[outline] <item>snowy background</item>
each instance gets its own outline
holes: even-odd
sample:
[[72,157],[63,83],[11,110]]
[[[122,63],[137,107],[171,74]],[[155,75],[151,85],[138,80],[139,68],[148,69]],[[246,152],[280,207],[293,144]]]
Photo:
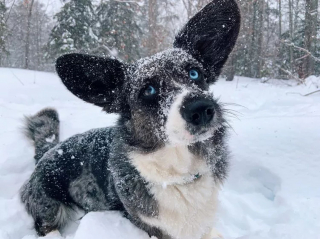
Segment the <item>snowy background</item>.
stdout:
[[[170,48],[177,31],[196,13],[212,0],[0,0],[0,67],[19,68],[42,71],[54,71],[54,63],[57,57],[68,52],[82,52],[98,55],[112,55],[124,61],[130,62]],[[223,74],[230,79],[237,75],[255,78],[293,79],[303,82],[309,75],[320,75],[320,5],[318,0],[236,0],[242,12],[242,18],[241,31],[235,48],[224,68]]]
[[[233,155],[230,176],[220,194],[220,203],[216,226],[225,238],[258,239],[320,239],[320,92],[306,97],[301,95],[320,89],[320,78],[308,77],[305,84],[299,85],[294,81],[270,80],[263,84],[261,80],[241,77],[236,77],[233,82],[219,81],[212,89],[216,96],[221,96],[221,102],[231,103],[228,108],[237,111],[237,118],[229,118],[234,130],[230,132],[230,147]],[[18,190],[34,169],[33,148],[21,133],[23,115],[33,114],[47,106],[55,107],[59,111],[61,122],[61,141],[76,133],[80,133],[93,128],[109,126],[115,123],[117,115],[107,115],[98,108],[82,102],[66,90],[55,74],[24,70],[0,68],[0,231],[0,239],[37,239],[32,220],[26,213],[19,201]],[[103,238],[108,239],[128,238],[133,239],[148,239],[147,235],[115,212],[88,213],[82,220],[74,220],[63,232],[64,238],[71,239]]]

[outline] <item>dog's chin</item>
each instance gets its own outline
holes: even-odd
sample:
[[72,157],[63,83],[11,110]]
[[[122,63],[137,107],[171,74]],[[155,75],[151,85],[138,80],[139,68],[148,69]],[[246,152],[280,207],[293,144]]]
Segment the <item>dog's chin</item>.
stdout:
[[193,143],[200,142],[202,142],[211,138],[212,138],[216,130],[216,128],[212,128],[208,129],[205,131],[201,131],[203,132],[194,135],[194,139]]
[[202,142],[206,140],[207,140],[213,136],[216,130],[215,126],[207,129],[203,129],[197,132],[193,133],[192,133],[188,130],[184,129],[180,130],[175,130],[171,132],[167,135],[167,144],[174,147],[179,146],[188,146],[198,142]]

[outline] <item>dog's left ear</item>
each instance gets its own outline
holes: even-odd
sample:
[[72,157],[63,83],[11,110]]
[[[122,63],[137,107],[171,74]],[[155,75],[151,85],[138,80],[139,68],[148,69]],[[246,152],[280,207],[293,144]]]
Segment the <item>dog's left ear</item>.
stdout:
[[206,6],[192,18],[189,21],[179,33],[176,37],[174,43],[174,47],[181,48],[186,51],[203,64],[206,69],[210,72],[210,78],[208,79],[208,83],[213,83],[220,74],[223,66],[227,60],[236,42],[239,33],[241,17],[239,8],[235,0],[214,0]]
[[67,54],[62,56],[57,59],[56,66],[57,73],[68,90],[81,99],[89,103],[91,103],[104,108],[105,111],[109,113],[123,113],[127,106],[122,93],[123,86],[125,79],[125,65],[118,60],[114,59],[74,53],[75,54]]

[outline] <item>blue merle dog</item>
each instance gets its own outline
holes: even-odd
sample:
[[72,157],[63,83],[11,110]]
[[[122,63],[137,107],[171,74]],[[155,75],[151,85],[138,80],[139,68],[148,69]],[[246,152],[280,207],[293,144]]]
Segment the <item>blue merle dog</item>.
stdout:
[[26,134],[35,144],[36,167],[30,178],[21,189],[21,198],[28,212],[34,219],[36,232],[42,236],[62,228],[75,208],[80,208],[86,212],[109,210],[118,210],[135,225],[158,239],[197,239],[212,238],[211,230],[214,223],[219,188],[226,177],[228,169],[228,152],[225,142],[228,127],[221,104],[209,93],[209,86],[215,82],[236,42],[240,25],[240,12],[236,0],[215,0],[210,3],[191,19],[178,34],[171,49],[140,60],[130,65],[111,58],[104,58],[80,54],[67,54],[57,60],[56,67],[58,74],[69,91],[81,99],[100,107],[108,113],[118,113],[120,117],[115,127],[96,129],[72,137],[59,144],[59,117],[54,109],[44,109],[34,116],[26,117]]

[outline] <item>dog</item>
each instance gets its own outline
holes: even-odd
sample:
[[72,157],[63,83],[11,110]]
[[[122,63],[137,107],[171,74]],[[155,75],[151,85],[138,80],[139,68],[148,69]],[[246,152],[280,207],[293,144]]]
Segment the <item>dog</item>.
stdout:
[[55,109],[48,108],[31,117],[26,117],[26,135],[34,142],[36,167],[30,178],[21,189],[21,199],[28,213],[33,217],[36,231],[42,236],[62,228],[75,208],[80,208],[86,212],[108,210],[118,210],[135,225],[149,234],[160,239],[204,239],[211,238],[211,230],[214,225],[218,191],[228,172],[229,151],[226,142],[228,127],[222,104],[209,93],[209,88],[217,79],[236,42],[240,26],[240,13],[236,0],[213,0],[192,18],[188,22],[176,36],[172,49],[157,54],[140,60],[133,64],[126,64],[114,58],[104,58],[81,54],[66,54],[57,59],[56,70],[66,88],[79,98],[102,108],[106,113],[116,113],[120,115],[115,127],[95,129],[79,134],[59,143],[59,117]]

